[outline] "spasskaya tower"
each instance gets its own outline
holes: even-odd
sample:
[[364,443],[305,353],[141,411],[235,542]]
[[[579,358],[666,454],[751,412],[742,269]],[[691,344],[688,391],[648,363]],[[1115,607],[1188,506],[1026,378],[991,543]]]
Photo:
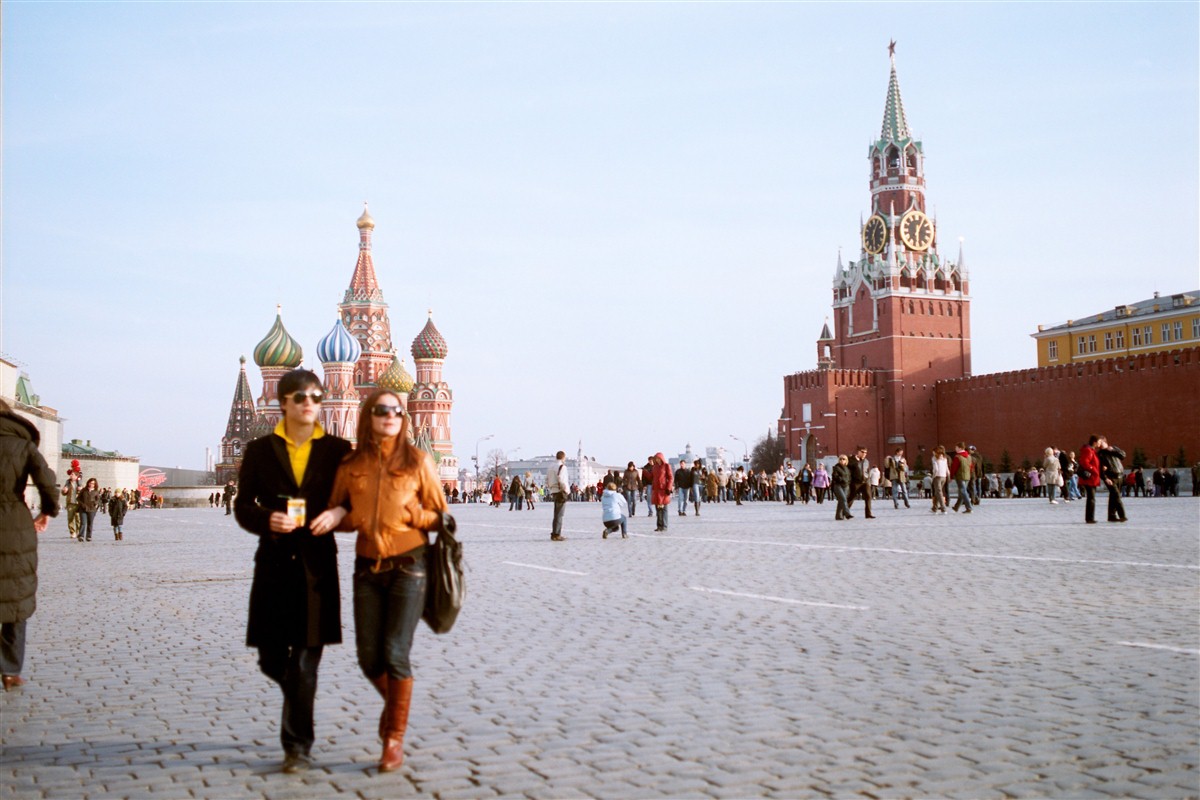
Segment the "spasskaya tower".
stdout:
[[792,458],[807,460],[850,452],[858,445],[868,446],[877,465],[898,446],[905,447],[910,464],[921,454],[926,464],[937,434],[934,383],[971,375],[968,279],[960,245],[956,262],[940,256],[937,220],[927,212],[923,144],[910,132],[900,91],[893,42],[889,46],[891,68],[880,135],[869,147],[869,212],[860,224],[860,257],[844,265],[840,253],[833,280],[833,331],[824,328],[817,342],[818,369],[785,376],[785,401],[780,423]]

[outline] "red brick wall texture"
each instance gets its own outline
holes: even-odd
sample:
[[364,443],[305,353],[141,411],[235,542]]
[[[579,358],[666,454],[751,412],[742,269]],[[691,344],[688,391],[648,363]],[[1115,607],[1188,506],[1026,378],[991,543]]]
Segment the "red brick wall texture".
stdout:
[[998,469],[1002,452],[1007,449],[1014,466],[1026,459],[1040,462],[1044,449],[1050,445],[1076,453],[1092,433],[1104,434],[1132,458],[1134,448],[1141,448],[1153,464],[1166,455],[1173,461],[1181,445],[1190,464],[1200,460],[1200,347],[1161,353],[939,381],[936,387],[937,431],[939,442],[948,446],[959,440],[972,444]]

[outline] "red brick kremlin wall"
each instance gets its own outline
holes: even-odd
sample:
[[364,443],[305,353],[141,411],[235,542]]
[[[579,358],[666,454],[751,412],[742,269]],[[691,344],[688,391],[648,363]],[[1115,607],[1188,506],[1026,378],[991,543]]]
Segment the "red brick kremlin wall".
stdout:
[[799,458],[800,440],[804,435],[802,417],[803,403],[812,403],[812,448],[807,455],[810,463],[819,457],[851,453],[857,445],[867,446],[872,453],[878,453],[884,442],[875,373],[870,370],[834,369],[812,370],[785,376],[785,399],[784,414],[788,457]]
[[1002,452],[1007,449],[1014,467],[1026,459],[1039,462],[1046,447],[1053,446],[1077,453],[1091,433],[1105,434],[1132,459],[1134,448],[1141,448],[1152,464],[1168,455],[1172,463],[1182,444],[1190,464],[1200,460],[1200,348],[978,376],[939,382],[936,388],[938,437],[948,448],[959,440],[975,446],[998,471]]

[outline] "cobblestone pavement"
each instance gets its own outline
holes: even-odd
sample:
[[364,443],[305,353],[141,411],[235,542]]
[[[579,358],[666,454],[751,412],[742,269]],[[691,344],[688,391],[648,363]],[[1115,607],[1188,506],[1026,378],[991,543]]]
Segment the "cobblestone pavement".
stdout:
[[[655,535],[642,507],[627,539],[601,539],[599,504],[569,504],[563,544],[548,541],[551,508],[517,512],[480,506],[456,506],[469,567],[469,602],[452,633],[435,637],[422,625],[414,649],[416,685],[405,768],[394,774],[376,774],[378,699],[356,668],[352,643],[326,648],[318,694],[316,767],[304,775],[279,774],[279,697],[243,643],[254,540],[219,510],[138,511],[128,515],[124,542],[114,543],[101,515],[92,544],[71,543],[60,517],[42,537],[38,611],[30,621],[24,688],[1,696],[0,796],[24,798],[371,798],[932,797],[965,798],[1099,797],[1177,798],[1200,796],[1200,536],[1200,503],[1185,499],[1128,501],[1129,524],[1082,524],[1083,507],[1030,500],[988,501],[971,515],[932,516],[921,502],[908,511],[877,502],[877,519],[834,523],[832,506],[706,505],[699,518],[670,516],[670,532]],[[339,535],[346,639],[352,641],[349,598],[352,537]]]

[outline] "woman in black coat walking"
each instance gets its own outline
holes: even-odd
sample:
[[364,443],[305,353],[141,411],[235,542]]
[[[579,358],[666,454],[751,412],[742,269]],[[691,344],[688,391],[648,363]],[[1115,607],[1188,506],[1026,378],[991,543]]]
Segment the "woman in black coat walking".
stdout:
[[89,478],[86,483],[84,489],[80,490],[77,496],[77,503],[82,519],[82,523],[78,541],[91,541],[95,516],[101,505],[99,484],[95,478]]
[[[37,534],[46,529],[49,517],[57,515],[59,494],[54,475],[37,449],[40,434],[30,422],[14,414],[8,404],[0,399],[0,676],[5,691],[21,686],[24,682],[20,675],[24,661],[26,621],[35,611],[37,583]],[[34,519],[25,503],[25,491],[31,477],[39,492],[41,513]]]
[[118,491],[113,493],[112,499],[108,503],[108,512],[114,533],[114,538],[118,541],[123,540],[123,533],[122,526],[128,508],[128,504],[122,491]]

